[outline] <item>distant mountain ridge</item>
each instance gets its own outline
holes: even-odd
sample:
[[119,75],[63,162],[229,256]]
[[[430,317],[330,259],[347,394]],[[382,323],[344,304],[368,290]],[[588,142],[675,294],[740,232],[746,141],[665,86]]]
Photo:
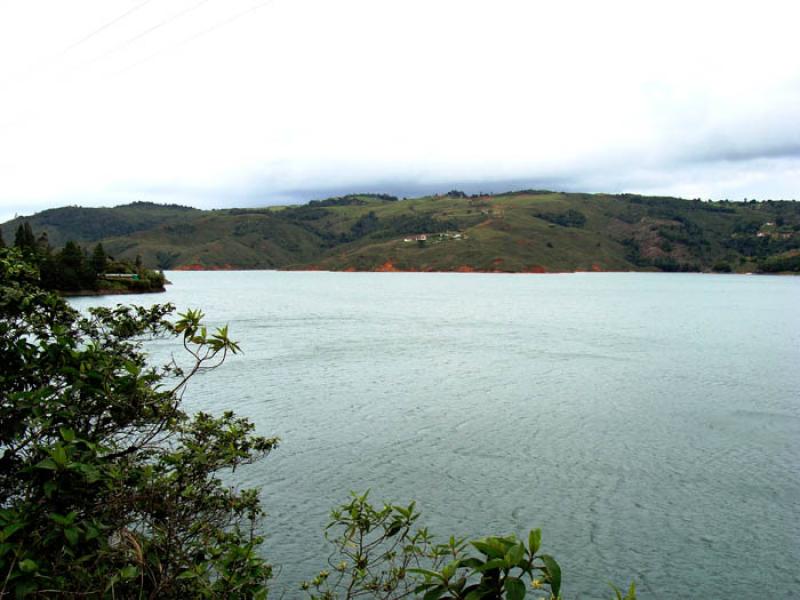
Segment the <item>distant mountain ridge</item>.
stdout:
[[17,227],[27,220],[36,232],[45,232],[54,247],[71,240],[86,246],[101,241],[110,254],[131,261],[140,256],[147,267],[166,269],[285,269],[528,272],[663,270],[667,271],[800,272],[800,204],[793,201],[735,202],[705,202],[666,197],[551,192],[543,190],[526,190],[494,195],[471,195],[455,190],[446,194],[403,200],[384,194],[352,194],[297,206],[209,210],[141,202],[110,208],[64,207],[14,219],[0,226],[6,243],[12,243]]
[[188,214],[202,212],[197,209],[172,204],[165,205],[139,201],[124,205],[110,208],[102,207],[98,208],[71,206],[45,210],[30,217],[19,217],[1,225],[5,239],[13,239],[13,234],[19,224],[28,220],[37,232],[46,232],[52,245],[61,246],[69,240],[80,242],[94,242],[111,237],[123,236],[153,228],[166,223],[176,222],[186,218]]

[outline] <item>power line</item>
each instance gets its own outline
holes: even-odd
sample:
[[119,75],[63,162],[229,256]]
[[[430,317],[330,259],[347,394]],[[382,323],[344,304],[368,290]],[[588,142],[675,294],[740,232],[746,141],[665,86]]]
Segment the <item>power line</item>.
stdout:
[[76,48],[82,45],[112,26],[118,23],[151,2],[153,0],[145,0],[138,4],[92,31],[57,53],[39,61],[31,66],[26,73],[20,74],[12,78],[3,85],[1,89],[7,88],[10,84],[28,79],[37,74],[49,70],[61,58]]
[[[193,5],[149,27],[135,36],[116,46],[102,55],[79,64],[69,71],[74,71],[97,63],[130,45],[156,30],[177,20],[208,2],[210,0],[201,0]],[[55,59],[44,69],[34,69],[21,78],[24,80],[38,72],[47,71],[59,59],[75,48],[85,43],[103,31],[111,27],[152,1],[153,0],[144,0],[144,1],[86,35],[69,46],[53,57]],[[4,89],[15,81],[11,80],[0,89]]]
[[112,74],[111,77],[115,77],[138,67],[165,53],[171,52],[177,49],[187,45],[232,23],[262,7],[275,1],[276,0],[264,0],[246,9],[199,32],[166,49],[158,51],[143,59],[123,69]]
[[146,29],[133,37],[118,45],[99,57],[98,57],[79,66],[85,66],[97,63],[118,52],[126,48],[140,39],[161,28],[183,17],[187,14],[199,8],[210,0],[200,0],[200,1],[184,10],[177,13]]
[[83,44],[102,32],[114,25],[151,2],[153,0],[144,0],[144,1],[98,28],[88,34],[65,49],[57,55],[58,57],[62,56],[77,47]]

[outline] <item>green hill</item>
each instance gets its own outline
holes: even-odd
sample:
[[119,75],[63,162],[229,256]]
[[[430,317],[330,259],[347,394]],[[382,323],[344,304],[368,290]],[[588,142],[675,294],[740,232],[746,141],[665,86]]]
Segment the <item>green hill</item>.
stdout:
[[[584,194],[530,190],[494,195],[471,196],[455,191],[443,195],[402,200],[385,195],[348,195],[298,206],[204,211],[190,208],[139,203],[112,208],[66,208],[50,210],[26,218],[36,231],[46,231],[53,245],[71,239],[85,244],[100,241],[112,256],[133,261],[139,254],[146,266],[165,269],[198,268],[460,271],[530,272],[659,270],[666,271],[798,271],[800,248],[800,204],[793,201],[733,203],[631,195]],[[4,238],[10,243],[21,218],[2,225]]]

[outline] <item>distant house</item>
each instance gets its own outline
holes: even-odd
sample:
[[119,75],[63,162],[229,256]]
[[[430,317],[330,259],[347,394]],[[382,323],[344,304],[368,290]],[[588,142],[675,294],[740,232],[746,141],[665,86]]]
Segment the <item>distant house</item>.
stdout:
[[419,235],[415,235],[409,236],[404,238],[403,242],[425,241],[429,238],[427,234],[417,234]]

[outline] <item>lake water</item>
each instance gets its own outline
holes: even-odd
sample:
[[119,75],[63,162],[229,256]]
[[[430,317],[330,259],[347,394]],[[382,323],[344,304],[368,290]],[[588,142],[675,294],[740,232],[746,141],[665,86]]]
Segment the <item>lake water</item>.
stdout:
[[[174,284],[162,295],[74,299],[74,305],[173,302],[180,308],[202,307],[212,325],[228,323],[244,351],[216,371],[197,379],[186,394],[187,407],[218,412],[229,408],[251,418],[263,434],[277,434],[284,441],[274,454],[242,475],[247,485],[261,486],[268,514],[266,555],[283,568],[275,586],[298,598],[296,583],[326,566],[327,548],[321,534],[331,508],[347,499],[348,491],[371,488],[373,500],[418,501],[423,521],[439,536],[519,533],[541,526],[545,548],[562,562],[566,598],[609,598],[608,580],[621,584],[634,577],[643,598],[790,598],[800,593],[800,278],[682,274],[495,275],[465,274],[221,272],[167,274]],[[174,348],[159,341],[150,347],[157,357]]]

